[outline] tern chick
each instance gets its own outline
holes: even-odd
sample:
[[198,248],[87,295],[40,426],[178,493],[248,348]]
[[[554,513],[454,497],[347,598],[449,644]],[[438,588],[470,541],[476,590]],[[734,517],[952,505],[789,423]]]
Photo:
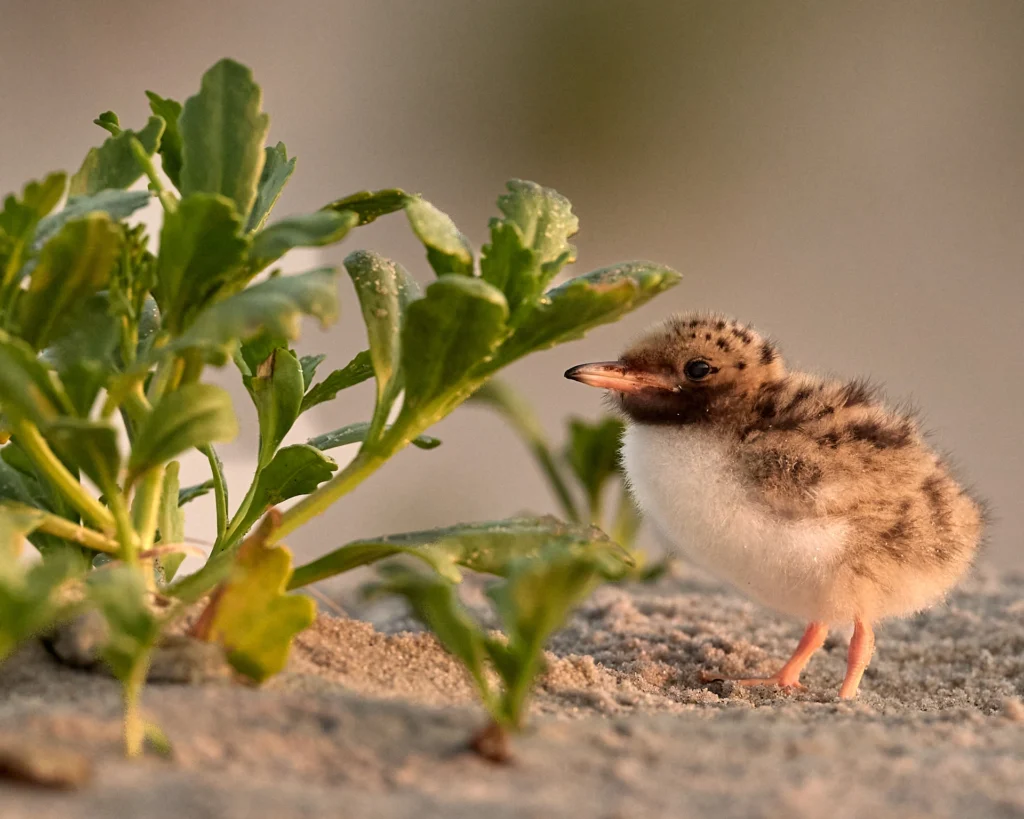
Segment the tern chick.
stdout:
[[885,618],[909,615],[937,604],[969,569],[983,531],[983,508],[958,483],[941,457],[928,447],[913,415],[887,407],[865,382],[828,380],[787,370],[774,344],[747,326],[718,315],[688,315],[673,318],[631,346],[617,361],[581,365],[566,371],[567,378],[608,390],[627,420],[622,457],[631,489],[642,511],[692,560],[766,606],[810,623],[795,652],[784,666],[770,678],[734,680],[746,685],[769,684],[793,689],[812,654],[823,645],[830,625],[853,623],[846,675],[838,695],[853,698],[874,650],[873,625]]

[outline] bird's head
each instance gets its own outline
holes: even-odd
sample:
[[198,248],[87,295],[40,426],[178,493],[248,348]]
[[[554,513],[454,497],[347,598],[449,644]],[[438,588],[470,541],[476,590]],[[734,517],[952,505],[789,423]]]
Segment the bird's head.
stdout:
[[674,317],[650,331],[633,344],[615,361],[579,365],[565,372],[567,378],[610,391],[617,406],[632,420],[643,423],[694,423],[713,420],[753,395],[766,383],[780,379],[786,372],[775,346],[748,326],[718,315],[689,314]]

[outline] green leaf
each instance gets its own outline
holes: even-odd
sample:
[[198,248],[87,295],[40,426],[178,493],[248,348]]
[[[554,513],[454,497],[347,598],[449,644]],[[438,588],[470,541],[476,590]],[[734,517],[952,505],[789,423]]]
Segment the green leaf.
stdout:
[[116,678],[125,683],[129,679],[138,662],[143,661],[155,644],[160,634],[160,621],[147,604],[148,597],[141,573],[127,564],[114,564],[89,573],[86,584],[87,596],[100,610],[110,629],[109,638],[102,650],[102,657]]
[[73,408],[70,400],[52,377],[52,373],[36,356],[33,350],[23,341],[0,333],[0,411],[15,420],[23,419],[36,423],[44,423],[61,414],[73,414]]
[[543,647],[552,634],[563,626],[570,613],[602,582],[600,567],[589,555],[548,549],[536,559],[517,561],[513,566],[505,583],[493,586],[487,590],[504,625],[508,640],[506,646],[491,640],[486,647],[505,685],[501,704],[503,721],[513,727],[521,727],[526,711],[525,704],[537,675],[544,667]]
[[93,294],[105,286],[108,281],[121,246],[121,231],[104,214],[91,214],[81,219],[67,224],[58,235],[44,246],[38,263],[32,273],[29,287],[19,300],[19,324],[21,336],[37,350],[45,347],[54,336],[58,324],[69,321]]
[[236,563],[228,580],[218,591],[208,638],[225,646],[228,660],[236,670],[259,683],[284,669],[294,636],[312,624],[316,616],[316,606],[310,598],[299,595],[287,595],[285,590],[291,571],[291,553],[283,547],[268,547],[259,542],[245,543],[238,553]]
[[60,586],[71,576],[73,564],[66,555],[59,554],[30,567],[20,566],[17,575],[10,574],[0,578],[0,661],[6,658],[21,644],[45,631],[65,617],[66,608],[58,601],[56,593]]
[[555,191],[524,180],[513,180],[506,184],[509,192],[498,198],[498,205],[505,218],[491,221],[492,242],[484,251],[482,277],[504,291],[513,314],[522,305],[535,301],[562,267],[576,260],[576,248],[567,240],[578,231],[578,220],[571,210],[570,202]]
[[363,382],[373,377],[374,373],[369,351],[361,351],[344,368],[331,372],[325,379],[309,389],[304,397],[301,407],[302,413],[321,403],[333,400],[338,392]]
[[[357,422],[317,436],[306,441],[309,445],[323,451],[354,443],[360,443],[367,439],[371,426],[370,422]],[[428,450],[433,449],[441,445],[441,440],[430,436],[419,435],[411,443],[421,449]]]
[[325,451],[354,443],[362,443],[366,438],[372,425],[368,422],[357,422],[314,437],[308,440],[307,444],[321,451]]
[[186,100],[179,122],[182,141],[182,164],[179,188],[184,196],[197,192],[218,193],[234,201],[238,213],[243,219],[248,217],[254,202],[265,161],[264,146],[269,125],[269,117],[261,112],[262,94],[260,87],[255,83],[250,69],[230,59],[223,59],[214,65],[203,77],[199,94]]
[[566,457],[580,485],[585,491],[592,514],[592,520],[600,511],[602,491],[609,480],[620,472],[619,452],[624,425],[618,418],[610,417],[591,423],[576,418],[570,421],[570,435]]
[[213,479],[209,479],[201,483],[181,488],[178,494],[178,505],[182,506],[191,501],[200,497],[204,496],[214,489],[214,483]]
[[528,517],[470,524],[392,535],[349,543],[308,564],[298,567],[293,575],[292,588],[325,579],[359,565],[365,565],[395,554],[410,554],[425,560],[447,576],[458,580],[458,571],[443,567],[458,564],[474,571],[505,576],[517,561],[535,559],[548,548],[574,554],[582,554],[598,563],[607,578],[623,577],[633,564],[632,556],[595,527],[566,524],[548,516],[538,518]]
[[508,193],[498,198],[498,206],[508,221],[518,227],[525,241],[525,245],[535,252],[549,277],[554,275],[561,266],[576,259],[576,248],[566,240],[578,232],[578,218],[572,213],[570,201],[555,191],[522,179],[507,182]]
[[420,297],[419,286],[401,265],[366,251],[357,251],[346,257],[344,263],[356,289],[367,330],[370,356],[377,382],[378,412],[385,415],[398,392],[397,374],[401,355],[400,331],[405,312],[409,304]]
[[116,367],[115,353],[120,339],[120,328],[117,318],[111,314],[108,294],[98,292],[88,299],[77,316],[70,321],[58,325],[56,337],[41,355],[41,359],[56,372],[77,414],[82,417],[88,416],[98,394]]
[[18,505],[0,504],[0,661],[8,657],[17,646],[52,626],[67,613],[67,608],[57,600],[56,590],[73,574],[74,565],[69,554],[59,552],[48,555],[46,560],[30,566],[18,560],[24,539],[42,522],[42,512]]
[[14,564],[21,554],[24,542],[29,534],[35,530],[43,521],[45,516],[42,511],[20,503],[2,502],[0,506],[0,578],[16,573],[18,568]]
[[112,111],[107,111],[100,114],[93,122],[98,126],[115,136],[122,132],[119,119],[116,113]]
[[319,365],[328,357],[324,354],[318,354],[310,356],[302,356],[299,360],[303,376],[304,390],[308,389],[314,378]]
[[461,401],[479,383],[475,376],[476,369],[490,360],[507,334],[508,309],[504,297],[497,289],[478,279],[457,275],[445,275],[429,286],[424,297],[409,305],[401,335],[402,369],[405,375],[405,395],[402,410],[395,427],[415,426],[422,429],[442,417]]
[[591,593],[601,580],[600,566],[585,554],[558,551],[548,548],[536,559],[516,561],[511,567],[507,583],[497,585],[488,590],[511,640],[540,648],[552,633],[561,627],[570,611]]
[[229,441],[237,435],[238,429],[229,393],[211,384],[191,383],[165,395],[138,428],[128,464],[129,473],[128,484],[146,470],[163,464],[190,449],[214,442]]
[[511,310],[517,309],[524,302],[540,294],[540,263],[534,251],[527,246],[520,230],[515,224],[504,220],[492,219],[490,224],[491,242],[482,248],[481,263],[481,278],[505,293]]
[[257,194],[247,226],[247,232],[251,233],[261,229],[295,168],[296,158],[288,159],[285,144],[279,141],[275,147],[265,147],[265,161],[257,189]]
[[24,188],[20,199],[12,194],[5,197],[3,209],[0,213],[0,229],[10,237],[20,237],[31,238],[32,230],[56,205],[63,194],[66,183],[66,176],[62,171],[48,175],[42,182],[30,181]]
[[546,293],[541,300],[517,316],[515,334],[503,346],[491,369],[497,369],[529,353],[582,337],[589,329],[616,320],[680,281],[680,275],[667,267],[645,262],[631,262],[600,270],[572,279]]
[[157,283],[155,294],[165,328],[173,332],[180,332],[200,309],[212,300],[244,263],[249,241],[242,233],[242,222],[232,202],[220,195],[200,193],[185,196],[177,210],[165,214],[160,241],[160,251],[157,263]]
[[[0,500],[17,502],[32,506],[42,506],[36,492],[37,487],[31,485],[34,480],[34,470],[27,473],[9,463],[7,455],[15,451],[22,455],[24,453],[9,443],[2,450],[3,456],[0,460]],[[24,465],[31,469],[31,462]]]
[[260,443],[257,468],[262,469],[269,464],[281,442],[298,417],[303,398],[304,384],[300,365],[294,354],[286,348],[275,349],[258,367],[255,375],[244,380],[257,410],[260,435]]
[[122,130],[107,139],[100,148],[91,148],[81,167],[71,179],[69,189],[69,196],[90,196],[108,189],[122,190],[128,188],[142,176],[143,170],[131,149],[131,141],[136,138],[150,157],[158,148],[165,126],[165,120],[157,115],[149,118],[145,127],[140,131]]
[[242,374],[244,379],[254,376],[261,365],[279,348],[286,348],[288,340],[283,337],[264,333],[245,341],[235,352],[233,358],[236,365]]
[[451,582],[437,575],[429,575],[398,564],[387,564],[380,569],[381,581],[368,586],[366,591],[369,596],[379,596],[385,594],[397,594],[405,599],[416,617],[428,626],[445,649],[463,664],[471,676],[489,710],[494,705],[485,667],[487,657],[485,633],[463,606]]
[[66,174],[55,173],[46,177],[42,182],[32,181],[26,185],[20,198],[9,194],[4,200],[4,206],[0,213],[0,286],[6,289],[20,280],[19,274],[27,260],[37,226],[59,201],[66,185]]
[[125,219],[133,213],[147,205],[151,197],[150,191],[127,191],[110,189],[91,196],[70,197],[62,210],[41,220],[36,231],[34,246],[39,247],[45,244],[69,222],[80,219],[91,213],[98,212],[107,214],[111,221],[117,222]]
[[140,357],[150,349],[150,343],[155,339],[157,332],[161,326],[161,320],[159,310],[155,300],[151,295],[147,295],[143,301],[138,314],[138,336],[139,340],[137,353]]
[[410,547],[379,541],[362,541],[348,544],[319,560],[296,569],[289,588],[294,589],[365,566],[371,565],[387,558],[402,555],[414,557],[428,564],[439,575],[453,582],[460,582],[463,576],[449,555],[442,549],[436,549],[431,546],[419,547]]
[[121,460],[117,440],[117,431],[110,423],[77,418],[58,418],[47,424],[44,430],[46,437],[60,453],[94,481],[105,494],[116,490]]
[[408,194],[399,189],[384,189],[373,192],[366,191],[359,192],[331,203],[323,208],[338,211],[352,211],[358,215],[360,227],[374,221],[379,217],[393,213],[404,208],[411,198]]
[[337,463],[314,447],[307,444],[296,444],[281,448],[266,467],[260,472],[256,489],[245,517],[237,529],[238,533],[245,533],[271,507],[291,498],[311,493],[322,483],[330,479],[337,468]]
[[250,287],[203,310],[184,334],[165,348],[169,352],[179,352],[189,349],[201,350],[215,363],[222,364],[228,360],[237,344],[265,332],[291,340],[299,336],[300,319],[303,314],[316,317],[324,328],[337,319],[338,307],[335,270],[322,268],[293,276],[278,276]]
[[182,104],[172,99],[164,98],[151,91],[145,91],[152,113],[164,120],[166,127],[160,140],[159,151],[163,170],[174,186],[179,187],[182,158],[182,140],[178,125],[178,121],[182,112]]
[[406,214],[413,231],[426,248],[428,261],[438,276],[450,273],[466,275],[473,275],[473,257],[470,245],[465,236],[459,231],[450,217],[428,202],[418,197],[411,197],[405,206]]
[[[185,537],[185,516],[181,507],[179,480],[180,464],[176,461],[170,461],[165,470],[158,515],[158,527],[161,544],[181,544]],[[157,561],[163,571],[164,583],[170,583],[184,559],[185,554],[180,552],[161,556]]]
[[[31,181],[24,186],[20,205],[31,212],[30,220],[21,223],[23,227],[47,216],[60,200],[64,192],[67,180],[65,172],[56,172],[48,175],[41,182]],[[9,211],[12,197],[6,197],[3,214],[0,218],[0,224],[10,235],[18,232],[11,220],[13,216]]]
[[294,248],[303,247],[320,247],[340,241],[358,222],[357,215],[349,211],[336,212],[332,211],[319,211],[314,213],[286,218],[261,230],[254,235],[251,253],[254,267],[261,270]]
[[[78,522],[78,516],[68,508],[59,491],[48,482],[42,480],[24,450],[20,446],[16,435],[0,451],[0,499],[9,500],[52,512],[74,522]],[[56,553],[77,552],[80,556],[83,552],[79,547],[70,545],[61,538],[36,530],[28,536],[34,546],[47,558]]]

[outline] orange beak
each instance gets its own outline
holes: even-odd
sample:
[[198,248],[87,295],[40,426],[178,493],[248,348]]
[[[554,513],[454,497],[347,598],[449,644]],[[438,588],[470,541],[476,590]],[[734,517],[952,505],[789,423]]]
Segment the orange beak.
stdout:
[[633,393],[648,389],[674,391],[678,385],[670,377],[630,367],[619,362],[600,362],[575,366],[565,372],[564,377],[592,386],[622,393]]

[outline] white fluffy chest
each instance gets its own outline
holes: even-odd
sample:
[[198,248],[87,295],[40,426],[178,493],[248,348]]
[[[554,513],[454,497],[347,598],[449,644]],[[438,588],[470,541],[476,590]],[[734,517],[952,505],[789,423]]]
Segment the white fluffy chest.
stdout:
[[656,426],[629,424],[623,443],[623,461],[634,496],[644,513],[695,563],[733,584],[754,599],[776,610],[809,619],[829,618],[833,567],[843,548],[846,534],[844,524],[779,519],[757,497],[755,487],[745,480],[736,466],[730,443],[713,431],[695,426]]

